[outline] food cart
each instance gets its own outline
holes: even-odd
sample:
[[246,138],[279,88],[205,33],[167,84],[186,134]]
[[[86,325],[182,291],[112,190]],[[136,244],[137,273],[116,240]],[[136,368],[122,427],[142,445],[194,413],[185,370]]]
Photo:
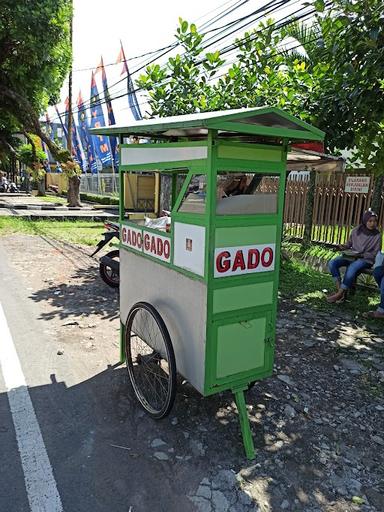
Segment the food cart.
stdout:
[[[146,171],[160,172],[170,175],[171,214],[162,231],[146,225],[140,220],[132,221],[124,209],[124,201],[120,200],[120,280],[121,360],[126,361],[133,389],[142,406],[155,418],[161,418],[170,412],[175,396],[177,371],[205,397],[228,389],[234,393],[239,415],[245,451],[248,458],[254,458],[254,447],[246,407],[244,393],[252,383],[273,374],[276,314],[287,154],[293,141],[323,141],[324,133],[279,109],[267,107],[214,112],[132,122],[127,126],[115,126],[93,129],[92,133],[120,137],[120,197],[124,199],[124,174]],[[147,143],[126,144],[130,135]]]

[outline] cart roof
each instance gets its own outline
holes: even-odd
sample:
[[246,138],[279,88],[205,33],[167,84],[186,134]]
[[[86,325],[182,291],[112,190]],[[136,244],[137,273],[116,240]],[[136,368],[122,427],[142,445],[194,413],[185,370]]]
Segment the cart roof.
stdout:
[[218,111],[134,121],[127,125],[116,125],[94,128],[89,131],[94,135],[151,137],[165,138],[186,137],[190,139],[200,139],[207,135],[208,129],[217,129],[220,135],[226,137],[231,133],[235,135],[244,134],[275,138],[285,138],[291,140],[324,140],[325,133],[276,107],[257,107],[223,111]]

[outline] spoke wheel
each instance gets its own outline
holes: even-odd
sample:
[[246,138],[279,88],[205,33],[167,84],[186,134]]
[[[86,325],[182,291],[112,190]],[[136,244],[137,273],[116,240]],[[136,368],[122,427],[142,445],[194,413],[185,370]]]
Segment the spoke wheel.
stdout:
[[146,411],[154,418],[160,419],[168,415],[174,402],[176,391],[176,363],[172,345],[168,331],[160,315],[152,305],[144,302],[139,302],[133,306],[129,313],[125,328],[125,344],[127,367],[131,383],[137,398]]
[[[112,268],[100,262],[99,269],[100,275],[104,282],[110,286],[110,287],[117,288],[119,287],[119,273],[114,271]],[[114,250],[109,252],[105,255],[119,262],[119,250]]]

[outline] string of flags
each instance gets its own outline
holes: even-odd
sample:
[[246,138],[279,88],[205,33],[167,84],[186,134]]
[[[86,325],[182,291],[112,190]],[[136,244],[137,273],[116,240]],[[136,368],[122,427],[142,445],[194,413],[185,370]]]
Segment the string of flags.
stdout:
[[[80,166],[83,172],[98,173],[104,167],[111,167],[117,171],[119,162],[118,141],[116,137],[94,136],[89,133],[90,128],[105,126],[105,118],[95,77],[100,72],[101,76],[104,100],[107,111],[107,121],[109,126],[115,124],[115,119],[111,97],[109,93],[106,73],[102,56],[100,62],[95,71],[91,72],[91,82],[89,115],[80,90],[77,101],[77,122],[73,116],[71,132],[72,157]],[[128,105],[135,120],[141,120],[142,116],[136,95],[133,82],[128,67],[122,43],[120,42],[120,51],[116,63],[123,63],[121,75],[126,74]],[[53,140],[57,138],[57,125],[60,125],[66,146],[68,131],[69,99],[65,100],[65,112],[63,116],[55,105],[58,122],[54,125],[47,114],[44,122],[47,135]],[[55,168],[60,173],[60,165]]]

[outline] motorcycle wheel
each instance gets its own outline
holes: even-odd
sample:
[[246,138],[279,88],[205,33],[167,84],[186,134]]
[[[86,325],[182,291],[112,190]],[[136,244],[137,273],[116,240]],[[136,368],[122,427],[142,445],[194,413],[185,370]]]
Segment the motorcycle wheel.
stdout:
[[[99,272],[101,277],[106,284],[113,288],[119,288],[119,274],[113,271],[112,268],[100,262],[99,268]],[[113,250],[105,255],[119,262],[119,250]]]

